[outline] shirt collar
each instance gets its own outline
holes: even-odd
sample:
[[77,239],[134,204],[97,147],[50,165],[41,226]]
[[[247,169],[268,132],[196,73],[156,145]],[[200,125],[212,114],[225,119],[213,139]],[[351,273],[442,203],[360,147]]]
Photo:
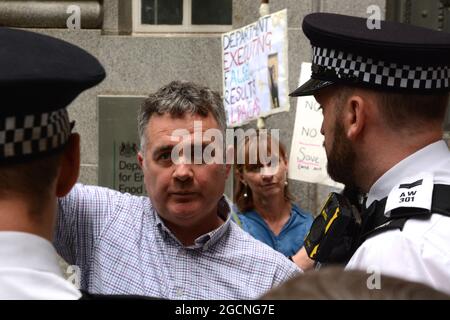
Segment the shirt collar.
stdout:
[[432,170],[433,165],[438,165],[440,161],[446,161],[450,154],[447,144],[442,139],[425,147],[412,154],[395,165],[380,177],[372,186],[368,194],[366,205],[368,208],[372,202],[376,200],[380,200],[386,197],[392,189],[399,183],[399,179],[410,176],[414,176],[426,167],[427,171]]
[[[223,195],[218,204],[218,214],[221,219],[225,221],[224,223],[217,228],[205,234],[200,236],[195,240],[195,244],[191,246],[185,247],[188,249],[197,249],[201,248],[204,250],[206,250],[217,242],[225,233],[228,229],[230,225],[231,221],[230,206],[228,202]],[[155,222],[162,234],[163,238],[167,238],[168,235],[180,245],[183,246],[181,243],[165,224],[159,216],[155,210],[155,215],[156,219]]]
[[49,272],[57,275],[63,277],[57,258],[57,252],[49,241],[39,236],[30,233],[10,231],[2,231],[0,234],[0,268],[22,268]]

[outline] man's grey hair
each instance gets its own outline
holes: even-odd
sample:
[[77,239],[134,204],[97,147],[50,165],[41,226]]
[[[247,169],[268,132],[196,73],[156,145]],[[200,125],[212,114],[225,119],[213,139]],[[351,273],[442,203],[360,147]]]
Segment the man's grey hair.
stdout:
[[207,87],[198,85],[192,82],[174,81],[164,86],[157,91],[149,96],[142,104],[140,113],[138,117],[138,128],[141,145],[141,150],[145,150],[146,145],[148,141],[146,141],[146,132],[150,118],[155,114],[160,115],[169,114],[174,117],[183,117],[188,114],[193,115],[198,115],[206,117],[211,114],[217,122],[222,133],[225,137],[226,123],[226,117],[222,99],[219,93]]

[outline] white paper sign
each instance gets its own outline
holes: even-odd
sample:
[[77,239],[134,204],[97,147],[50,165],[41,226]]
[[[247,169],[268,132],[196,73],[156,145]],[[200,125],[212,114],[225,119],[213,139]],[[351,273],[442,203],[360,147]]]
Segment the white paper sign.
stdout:
[[[327,162],[326,153],[323,144],[324,138],[320,131],[323,119],[323,116],[319,105],[313,96],[307,96],[305,97],[299,97],[297,101],[296,114],[289,164],[289,178],[310,183],[317,183],[338,188],[344,188],[341,184],[337,183],[330,178],[326,170]],[[311,63],[303,63],[301,66],[299,85],[301,85],[310,79],[311,73]]]
[[256,22],[239,29],[222,34],[223,68],[223,82],[224,104],[227,116],[227,126],[238,126],[262,116],[289,110],[288,65],[287,15],[287,9],[262,17]]

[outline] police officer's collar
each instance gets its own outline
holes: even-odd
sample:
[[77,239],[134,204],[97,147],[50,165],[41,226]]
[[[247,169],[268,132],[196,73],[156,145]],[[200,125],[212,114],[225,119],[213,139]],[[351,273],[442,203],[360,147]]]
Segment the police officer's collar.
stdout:
[[47,272],[62,277],[62,272],[59,266],[55,249],[49,241],[41,237],[34,234],[24,232],[12,231],[0,231],[0,268],[13,268],[35,270],[39,270],[43,272]]
[[[450,152],[446,143],[442,139],[421,149],[404,159],[391,168],[378,179],[372,186],[368,194],[368,197],[366,203],[366,207],[370,206],[374,200],[380,200],[386,197],[394,187],[400,183],[400,179],[407,177],[414,177],[418,172],[418,167],[421,170],[433,171],[433,166],[439,165],[440,161],[449,161],[450,156]],[[435,180],[439,179],[441,177],[435,177]],[[450,177],[448,177],[448,181],[450,181]]]

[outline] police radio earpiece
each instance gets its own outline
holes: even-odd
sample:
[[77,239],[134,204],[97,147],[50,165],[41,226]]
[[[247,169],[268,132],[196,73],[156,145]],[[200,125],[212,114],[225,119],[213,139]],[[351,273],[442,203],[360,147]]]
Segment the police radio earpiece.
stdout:
[[346,187],[342,193],[330,193],[321,210],[319,215],[315,218],[310,230],[305,239],[304,245],[307,253],[310,258],[321,264],[345,264],[350,259],[357,247],[362,224],[361,213],[362,206],[361,202],[361,198],[356,190]]

